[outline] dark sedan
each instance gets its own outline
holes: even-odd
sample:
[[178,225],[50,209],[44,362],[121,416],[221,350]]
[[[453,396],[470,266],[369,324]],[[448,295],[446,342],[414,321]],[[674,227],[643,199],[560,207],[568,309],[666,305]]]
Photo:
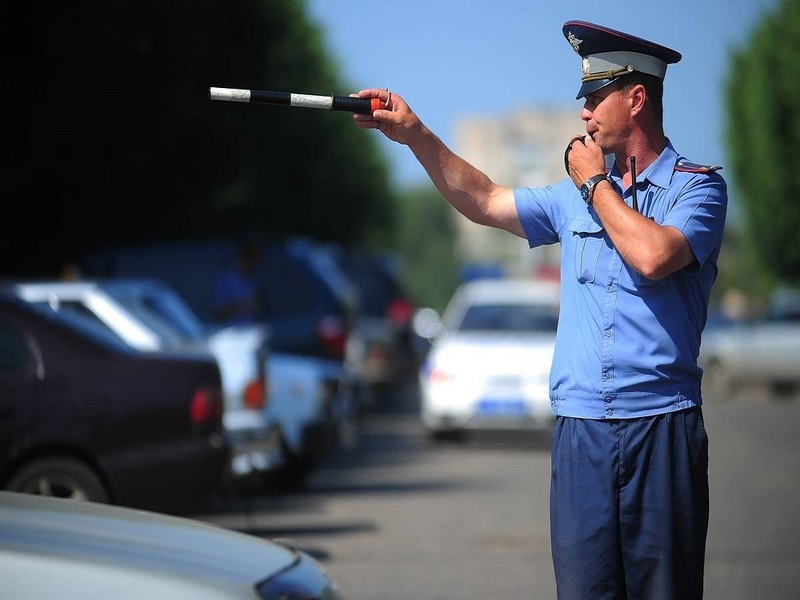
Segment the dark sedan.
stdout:
[[230,451],[222,436],[222,404],[220,372],[212,356],[172,353],[146,353],[134,350],[115,335],[85,319],[57,314],[45,306],[34,307],[20,300],[0,295],[0,487],[9,490],[174,512],[192,511],[207,503],[223,480]]

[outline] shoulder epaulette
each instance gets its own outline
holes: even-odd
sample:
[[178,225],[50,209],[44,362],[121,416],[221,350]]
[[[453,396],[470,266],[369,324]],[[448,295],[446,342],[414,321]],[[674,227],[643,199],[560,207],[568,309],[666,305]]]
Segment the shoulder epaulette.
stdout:
[[717,165],[703,165],[683,160],[679,160],[675,166],[675,171],[694,173],[712,173],[723,168]]

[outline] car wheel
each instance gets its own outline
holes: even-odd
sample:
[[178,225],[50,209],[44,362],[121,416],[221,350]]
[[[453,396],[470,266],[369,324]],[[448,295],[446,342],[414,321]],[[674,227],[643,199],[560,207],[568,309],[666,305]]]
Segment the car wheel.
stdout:
[[84,463],[74,459],[65,457],[51,457],[37,459],[19,468],[11,477],[6,486],[8,490],[30,494],[104,503],[108,503],[110,498],[105,486],[96,472]]
[[465,441],[466,434],[463,430],[455,429],[447,429],[445,430],[428,430],[427,433],[429,441],[434,443],[449,442],[454,442],[456,443]]
[[296,491],[300,490],[306,487],[309,474],[312,472],[314,465],[313,461],[307,457],[291,457],[280,470],[274,483],[279,490]]
[[770,391],[772,396],[779,399],[791,399],[797,391],[797,384],[790,381],[773,381],[770,385]]

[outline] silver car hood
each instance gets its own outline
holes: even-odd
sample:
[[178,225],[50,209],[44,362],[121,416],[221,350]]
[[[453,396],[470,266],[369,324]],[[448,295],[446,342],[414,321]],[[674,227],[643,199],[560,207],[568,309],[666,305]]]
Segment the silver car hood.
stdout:
[[[190,519],[107,505],[0,491],[0,572],[4,563],[18,565],[14,558],[23,555],[29,560],[41,557],[57,561],[76,561],[91,578],[90,565],[97,565],[99,572],[121,569],[131,577],[130,586],[149,578],[191,581],[224,591],[221,597],[227,597],[228,592],[249,590],[252,595],[256,584],[291,566],[298,558],[296,552],[280,544]],[[86,579],[86,598],[98,597],[90,592],[93,581]],[[48,578],[48,571],[44,569],[39,577]],[[60,585],[56,580],[53,589],[58,590]]]

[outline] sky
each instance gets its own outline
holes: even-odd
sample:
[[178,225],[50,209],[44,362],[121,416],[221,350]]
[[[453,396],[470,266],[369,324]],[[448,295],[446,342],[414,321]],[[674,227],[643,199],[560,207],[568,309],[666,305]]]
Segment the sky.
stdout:
[[[575,107],[577,133],[584,133],[577,119],[582,103],[574,98],[580,85],[580,59],[562,35],[562,25],[569,20],[588,21],[635,35],[680,51],[683,60],[668,67],[665,83],[664,130],[678,151],[694,162],[726,166],[724,87],[729,74],[729,55],[746,43],[763,14],[776,8],[779,0],[724,0],[653,2],[610,0],[592,3],[576,0],[408,0],[397,2],[368,2],[364,0],[306,0],[310,19],[321,28],[333,61],[344,80],[354,88],[332,92],[346,94],[370,87],[388,88],[401,95],[429,128],[454,150],[455,123],[467,116],[501,117],[517,109],[544,107]],[[392,167],[394,180],[400,187],[428,181],[424,172],[408,149],[383,139],[380,143]],[[291,90],[303,93],[332,93],[318,90]]]

